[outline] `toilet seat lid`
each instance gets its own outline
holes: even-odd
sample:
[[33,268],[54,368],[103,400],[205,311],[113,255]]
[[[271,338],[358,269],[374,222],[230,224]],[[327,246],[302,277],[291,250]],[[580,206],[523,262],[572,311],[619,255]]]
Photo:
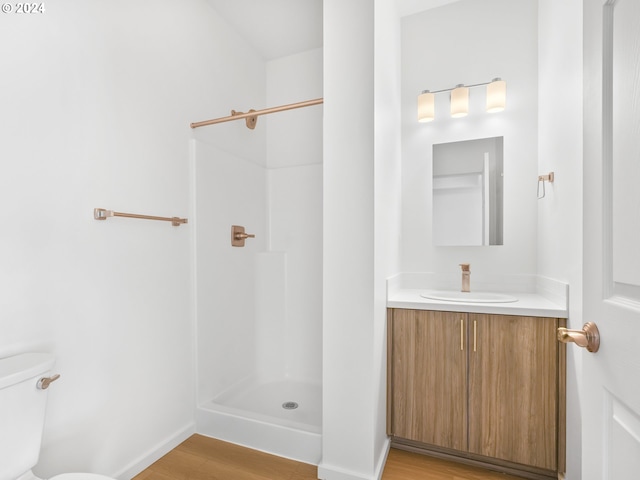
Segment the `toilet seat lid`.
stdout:
[[61,474],[50,478],[49,480],[116,480],[111,477],[108,477],[103,475],[88,473],[64,473],[66,474]]

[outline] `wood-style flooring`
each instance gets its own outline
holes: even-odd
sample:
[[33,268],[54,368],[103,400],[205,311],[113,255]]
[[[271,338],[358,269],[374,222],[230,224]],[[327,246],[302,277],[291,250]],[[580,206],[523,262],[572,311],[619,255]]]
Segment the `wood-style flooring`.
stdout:
[[[267,454],[199,435],[194,435],[139,474],[132,480],[316,480],[317,467]],[[391,448],[384,471],[382,480],[522,480],[517,477],[501,474]]]

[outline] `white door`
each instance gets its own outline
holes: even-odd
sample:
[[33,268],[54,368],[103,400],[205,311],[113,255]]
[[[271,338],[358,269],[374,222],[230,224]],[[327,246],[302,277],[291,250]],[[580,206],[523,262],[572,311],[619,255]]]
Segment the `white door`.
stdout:
[[583,480],[640,480],[640,0],[584,0],[585,81],[584,98],[584,320],[596,323],[600,332],[601,344],[598,353],[582,352],[581,408],[582,412]]

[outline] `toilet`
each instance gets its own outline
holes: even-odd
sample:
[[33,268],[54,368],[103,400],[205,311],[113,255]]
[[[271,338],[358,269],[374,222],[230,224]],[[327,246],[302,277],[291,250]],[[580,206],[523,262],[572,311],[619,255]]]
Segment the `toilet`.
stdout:
[[[41,480],[32,473],[32,469],[38,462],[44,424],[48,385],[55,378],[50,376],[55,360],[53,355],[46,353],[26,353],[0,359],[0,480]],[[88,473],[68,473],[54,476],[48,480],[115,480],[110,477]]]

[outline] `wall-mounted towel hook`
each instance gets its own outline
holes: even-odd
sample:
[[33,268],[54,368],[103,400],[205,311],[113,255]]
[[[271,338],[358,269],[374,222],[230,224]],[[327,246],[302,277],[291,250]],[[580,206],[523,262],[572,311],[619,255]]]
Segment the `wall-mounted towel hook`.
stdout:
[[[540,199],[545,197],[546,193],[545,182],[548,182],[553,183],[554,181],[554,172],[550,172],[549,174],[543,175],[539,175],[538,177],[537,198]],[[542,196],[540,193],[540,187],[542,184]]]

